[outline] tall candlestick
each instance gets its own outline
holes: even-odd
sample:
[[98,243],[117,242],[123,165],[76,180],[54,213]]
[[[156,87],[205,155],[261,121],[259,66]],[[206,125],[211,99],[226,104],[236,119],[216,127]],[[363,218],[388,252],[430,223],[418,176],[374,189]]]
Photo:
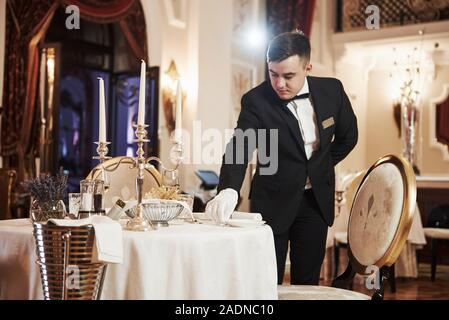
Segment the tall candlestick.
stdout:
[[46,77],[47,57],[46,50],[45,47],[42,51],[41,56],[40,70],[39,89],[40,113],[40,138],[39,157],[36,157],[36,177],[40,177],[41,167],[41,161],[44,165],[45,161],[46,141],[46,134],[45,101],[45,87],[47,79]]
[[99,142],[106,142],[106,126],[105,107],[105,98],[104,85],[104,81],[102,78],[98,78],[99,80]]
[[141,64],[140,85],[139,97],[138,118],[138,125],[144,125],[145,119],[145,103],[146,83],[146,64],[144,60],[142,60]]
[[182,93],[181,84],[180,80],[178,80],[176,96],[176,112],[175,133],[175,141],[177,142],[181,142],[182,138]]

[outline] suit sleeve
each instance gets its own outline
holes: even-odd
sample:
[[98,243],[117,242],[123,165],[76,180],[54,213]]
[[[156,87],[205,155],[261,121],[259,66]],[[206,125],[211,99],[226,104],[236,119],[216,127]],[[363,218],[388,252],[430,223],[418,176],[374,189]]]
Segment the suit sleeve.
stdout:
[[334,140],[331,145],[331,155],[334,165],[338,164],[341,161],[347,156],[356,145],[358,140],[358,134],[357,119],[354,113],[350,102],[347,95],[344,90],[343,86],[339,80],[340,91],[341,97],[341,106],[337,120],[335,132],[335,136]]
[[254,103],[247,94],[242,97],[241,104],[241,110],[233,136],[227,145],[223,157],[218,188],[218,192],[227,188],[231,188],[235,190],[240,194],[240,190],[244,179],[248,163],[251,159],[253,153],[257,146],[257,131],[261,126],[260,116]]

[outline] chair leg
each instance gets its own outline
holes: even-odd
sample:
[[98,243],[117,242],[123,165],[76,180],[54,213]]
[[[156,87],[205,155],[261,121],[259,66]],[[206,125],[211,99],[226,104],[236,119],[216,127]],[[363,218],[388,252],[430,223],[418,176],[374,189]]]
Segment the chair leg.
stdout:
[[390,271],[391,271],[389,267],[384,266],[379,270],[380,284],[380,288],[376,290],[372,296],[372,300],[383,300],[384,298],[384,288],[387,281],[389,281],[389,276],[391,275]]
[[338,275],[339,265],[339,246],[337,241],[334,241],[334,277],[335,279]]
[[331,285],[333,287],[352,290],[353,286],[353,279],[356,273],[352,268],[351,264],[349,262],[346,268],[346,269],[341,275],[334,279]]
[[395,273],[395,264],[394,264],[390,267],[389,272],[389,281],[390,289],[391,293],[395,293],[396,291]]
[[431,243],[431,256],[432,254],[431,261],[431,281],[433,282],[435,281],[437,264],[437,242],[438,240],[434,238],[432,238]]

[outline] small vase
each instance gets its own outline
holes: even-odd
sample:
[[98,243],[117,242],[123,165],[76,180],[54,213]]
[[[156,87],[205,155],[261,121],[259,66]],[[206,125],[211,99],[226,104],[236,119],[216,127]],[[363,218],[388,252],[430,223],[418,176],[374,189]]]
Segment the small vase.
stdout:
[[36,200],[35,199],[32,203],[30,210],[30,217],[33,222],[45,222],[51,219],[64,219],[66,215],[66,208],[64,203],[62,200],[58,200],[44,203],[41,203]]

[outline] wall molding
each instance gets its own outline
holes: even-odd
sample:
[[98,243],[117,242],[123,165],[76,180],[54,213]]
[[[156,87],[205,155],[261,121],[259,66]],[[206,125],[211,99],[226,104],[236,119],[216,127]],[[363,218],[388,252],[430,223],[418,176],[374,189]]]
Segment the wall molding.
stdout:
[[187,24],[187,0],[164,0],[165,9],[166,9],[167,18],[169,25],[182,29],[185,29]]
[[445,101],[449,96],[449,83],[445,83],[443,86],[443,90],[440,96],[436,98],[430,99],[429,106],[429,144],[431,148],[439,150],[442,154],[443,159],[445,162],[449,162],[449,151],[447,146],[439,142],[438,141],[436,135],[436,106],[441,103]]

